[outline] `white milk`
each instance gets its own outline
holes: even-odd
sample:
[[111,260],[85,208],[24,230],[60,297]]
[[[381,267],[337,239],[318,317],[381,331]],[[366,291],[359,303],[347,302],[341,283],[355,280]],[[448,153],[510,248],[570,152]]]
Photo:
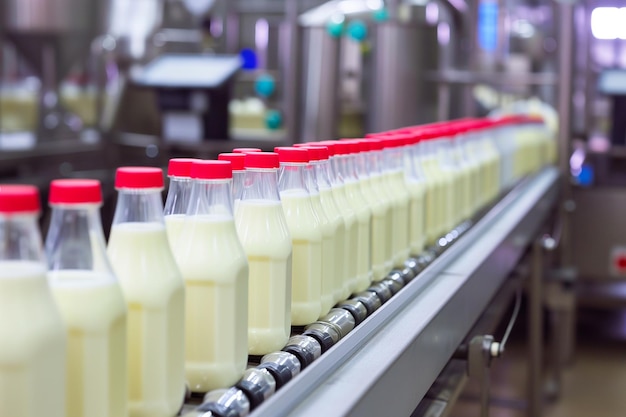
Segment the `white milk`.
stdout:
[[411,254],[415,255],[419,255],[424,249],[426,239],[424,227],[425,221],[425,203],[426,185],[424,181],[408,178],[406,184],[410,194],[409,221],[409,237]]
[[345,300],[350,296],[353,282],[355,282],[357,274],[357,263],[348,261],[357,259],[358,237],[358,228],[357,217],[352,205],[347,198],[344,184],[334,184],[332,190],[336,203],[340,210],[344,220],[345,229],[344,250],[344,261],[339,263],[344,265],[343,278],[343,287],[341,295],[341,300]]
[[280,191],[281,202],[292,241],[292,277],[291,300],[291,325],[307,325],[315,321],[320,317],[321,311],[322,261],[322,232],[320,222],[314,211],[309,194],[303,190]]
[[351,283],[350,289],[353,294],[367,289],[371,283],[371,263],[370,258],[371,236],[371,213],[368,204],[362,194],[359,187],[359,182],[355,181],[347,181],[345,184],[346,198],[351,203],[356,216],[357,241],[356,254],[356,258],[347,258],[350,259],[356,259],[356,275],[354,279]]
[[58,307],[65,324],[68,337],[67,356],[67,417],[124,417],[128,415],[126,360],[126,308],[121,289],[115,278],[108,274],[86,270],[57,270],[48,272],[48,278]]
[[173,250],[186,286],[185,320],[185,375],[192,391],[201,392],[228,387],[236,383],[245,370],[247,364],[248,346],[247,308],[248,302],[248,265],[231,216],[213,216],[196,215],[188,216],[181,234],[182,238]]
[[409,256],[409,193],[404,182],[404,171],[400,169],[395,169],[387,172],[388,185],[393,197],[392,210],[392,223],[393,237],[391,244],[393,255],[393,267],[400,267]]
[[164,225],[158,223],[123,223],[112,226],[108,247],[108,253],[111,264],[122,288],[128,309],[127,330],[128,355],[129,411],[130,416],[145,416],[166,417],[175,415],[180,409],[185,389],[184,362],[184,316],[185,300],[184,285],[169,248]]
[[378,188],[377,183],[380,179],[380,174],[374,174],[367,178],[360,179],[362,193],[367,202],[371,212],[371,233],[370,256],[372,275],[372,280],[378,281],[385,277],[390,270],[387,268],[386,263],[388,256],[387,232],[388,218],[390,215],[390,207],[388,199],[382,196]]
[[[322,188],[320,191],[320,198],[321,204],[328,218],[330,224],[333,230],[334,270],[332,273],[333,281],[333,305],[337,302],[341,301],[347,298],[351,294],[344,294],[344,277],[345,269],[344,254],[346,249],[345,244],[346,237],[345,226],[341,211],[337,205],[331,189],[329,188]],[[323,276],[322,281],[323,289],[325,280]]]
[[285,222],[283,210],[280,201],[252,200],[241,200],[235,214],[237,232],[247,257],[249,266],[248,327],[248,353],[254,355],[262,355],[282,349],[290,336],[291,326],[291,278],[292,268],[291,264],[292,254],[291,237]]
[[66,342],[65,329],[50,292],[46,278],[46,268],[43,263],[31,261],[0,261],[0,417],[34,417],[43,415],[53,417],[65,417],[65,402]]
[[375,246],[374,239],[374,226],[372,223],[372,259],[377,258],[382,256],[384,260],[382,272],[378,269],[374,273],[374,277],[378,276],[382,273],[383,278],[393,269],[393,249],[391,243],[393,236],[393,199],[388,187],[386,179],[381,172],[377,172],[370,176],[370,181],[375,193],[386,208],[386,215],[384,216],[383,225],[376,226],[377,230],[383,227],[384,231],[381,238],[381,233],[377,231],[376,235],[380,237],[381,243]]
[[338,224],[329,220],[328,216],[321,203],[321,197],[319,193],[311,193],[311,200],[314,210],[320,222],[322,234],[322,243],[321,294],[320,298],[321,304],[321,308],[320,317],[326,315],[335,303],[336,263],[336,251],[335,236],[338,230]]
[[166,215],[164,218],[167,236],[170,247],[173,250],[177,243],[181,233],[186,215],[182,214],[174,214],[170,215]]

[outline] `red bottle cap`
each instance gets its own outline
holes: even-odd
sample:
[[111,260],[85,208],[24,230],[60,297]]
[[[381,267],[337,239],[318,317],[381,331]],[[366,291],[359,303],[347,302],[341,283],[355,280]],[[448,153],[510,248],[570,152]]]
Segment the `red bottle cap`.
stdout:
[[91,179],[60,179],[58,180],[53,180],[50,185],[49,200],[50,204],[102,204],[102,194],[100,181]]
[[262,149],[258,148],[250,147],[243,147],[239,148],[234,148],[232,152],[235,153],[244,153],[258,152],[262,152]]
[[115,185],[115,189],[136,189],[159,188],[164,188],[163,172],[160,168],[150,167],[121,167],[116,170]]
[[35,186],[29,185],[10,185],[0,185],[0,213],[7,214],[15,214],[36,213],[40,211],[40,203],[38,190]]
[[168,176],[171,176],[185,178],[190,178],[190,169],[193,162],[199,160],[192,158],[174,158],[170,160],[168,166]]
[[218,160],[227,161],[231,161],[232,171],[241,171],[245,169],[245,153],[236,153],[222,153],[218,155]]
[[200,160],[193,163],[191,167],[191,179],[210,180],[215,180],[232,179],[232,165],[230,161],[222,160]]
[[277,147],[273,150],[278,154],[280,163],[308,163],[310,160],[309,153],[307,149],[302,147]]
[[317,146],[322,146],[327,148],[328,154],[330,156],[328,157],[338,155],[335,141],[320,141],[318,142],[313,142],[310,144]]
[[311,161],[328,160],[328,148],[324,146],[316,146],[312,145],[302,146],[302,144],[298,144],[300,148],[307,149],[310,160]]
[[271,152],[251,152],[246,154],[245,155],[245,167],[248,168],[275,169],[279,167],[279,157],[277,153]]
[[347,144],[349,150],[347,154],[357,154],[361,152],[361,145],[359,141],[355,139],[341,139],[342,144]]

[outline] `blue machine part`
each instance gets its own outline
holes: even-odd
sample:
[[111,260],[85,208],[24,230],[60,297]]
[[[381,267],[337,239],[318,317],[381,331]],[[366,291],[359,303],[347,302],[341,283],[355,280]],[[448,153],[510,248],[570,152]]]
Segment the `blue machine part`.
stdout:
[[579,185],[584,186],[589,186],[593,185],[594,179],[594,173],[593,166],[587,164],[583,164],[576,178]]
[[344,26],[343,22],[341,22],[329,21],[326,26],[327,31],[330,36],[334,38],[337,38],[341,36],[343,32]]
[[256,92],[259,96],[264,98],[268,98],[275,92],[276,86],[276,82],[273,76],[266,74],[262,74],[257,77],[254,87]]
[[252,70],[256,69],[258,64],[257,59],[256,52],[249,48],[245,48],[240,51],[240,55],[242,60],[242,70]]
[[267,128],[271,130],[275,130],[281,127],[282,125],[282,115],[278,110],[270,109],[266,111],[265,120],[265,121]]
[[497,49],[498,27],[498,15],[499,11],[497,2],[490,0],[484,0],[479,4],[478,11],[478,20],[477,24],[478,28],[478,41],[480,48],[487,52],[493,52]]
[[354,20],[349,23],[347,30],[348,36],[354,40],[360,42],[364,40],[367,36],[368,32],[367,26],[364,21],[358,20]]
[[389,13],[387,8],[383,7],[373,11],[373,20],[376,22],[382,22],[387,21],[389,17]]

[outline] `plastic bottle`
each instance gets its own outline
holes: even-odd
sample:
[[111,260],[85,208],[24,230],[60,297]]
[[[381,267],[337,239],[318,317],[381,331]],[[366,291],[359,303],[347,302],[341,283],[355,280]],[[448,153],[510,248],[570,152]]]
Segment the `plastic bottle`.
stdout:
[[192,188],[190,200],[180,239],[174,250],[175,257],[184,279],[186,291],[185,326],[185,370],[186,378],[193,392],[204,392],[233,385],[242,375],[247,365],[248,345],[248,264],[244,250],[239,240],[233,216],[231,193],[232,168],[230,161],[196,161],[191,166]]
[[254,355],[263,355],[281,349],[288,340],[291,330],[291,293],[292,253],[291,238],[281,204],[277,181],[277,173],[279,165],[278,154],[271,152],[247,153],[245,159],[246,173],[245,180],[247,185],[244,189],[235,216],[236,227],[242,245],[248,259],[249,269],[248,326],[248,353]]
[[198,159],[186,158],[176,158],[170,160],[168,166],[169,187],[164,210],[166,228],[169,242],[171,247],[175,246],[178,240],[188,206],[191,189],[191,181],[190,174],[191,164]]
[[127,334],[128,360],[129,416],[134,417],[170,417],[176,415],[182,405],[185,393],[184,356],[185,290],[183,281],[171,251],[165,228],[161,195],[164,186],[162,169],[158,168],[142,167],[123,167],[117,169],[115,182],[118,198],[107,250],[113,270],[121,285],[128,311]]
[[[384,158],[383,153],[385,146],[384,140],[374,137],[369,137],[370,151],[367,156],[367,166],[375,195],[381,200],[383,206],[387,208],[384,223],[384,233],[376,233],[377,237],[372,236],[372,259],[380,257],[384,259],[382,271],[374,269],[374,280],[381,279],[389,273],[393,268],[393,249],[391,243],[393,236],[393,200],[392,195],[386,183],[386,179],[383,175],[383,162]],[[371,233],[374,233],[374,225]]]
[[346,195],[345,187],[342,170],[340,169],[339,150],[340,146],[338,141],[326,141],[317,143],[328,148],[329,154],[329,172],[333,196],[337,205],[341,211],[345,226],[344,253],[344,258],[346,261],[342,263],[344,267],[341,300],[347,299],[351,293],[352,283],[356,278],[357,270],[356,257],[357,259],[358,236],[358,226],[356,214]]
[[350,287],[352,293],[358,293],[368,288],[372,282],[371,261],[371,229],[372,215],[367,201],[363,195],[361,190],[361,182],[356,174],[355,161],[355,157],[360,151],[360,146],[358,142],[349,140],[339,140],[340,148],[340,152],[339,159],[344,181],[346,197],[349,203],[351,204],[356,215],[357,225],[356,271],[356,275]]
[[66,331],[46,280],[46,266],[41,247],[41,237],[37,222],[40,209],[38,189],[33,186],[19,185],[0,185],[0,388],[0,416],[34,417],[43,414],[52,417],[65,417],[66,387]]
[[232,153],[222,153],[218,155],[218,160],[222,160],[231,162],[232,172],[232,189],[233,207],[233,211],[236,211],[237,206],[241,198],[244,186],[245,168],[244,160],[245,162],[245,153]]
[[[333,304],[347,298],[349,294],[344,293],[344,282],[345,266],[344,257],[345,251],[346,229],[342,212],[337,204],[331,187],[329,155],[328,147],[324,146],[309,146],[305,147],[310,151],[317,151],[316,159],[312,160],[311,164],[314,170],[315,177],[320,196],[320,202],[324,211],[327,216],[332,229],[333,242],[331,245],[333,249],[333,256],[329,257],[334,265],[332,273]],[[322,277],[322,293],[324,293],[327,281],[325,276]],[[323,255],[325,259],[329,259],[325,253],[323,248]],[[326,269],[323,267],[324,274]]]
[[309,193],[314,211],[320,222],[322,234],[322,257],[321,280],[321,308],[320,317],[325,316],[335,304],[336,262],[336,242],[335,237],[338,231],[338,224],[335,220],[331,221],[329,216],[322,203],[314,164],[322,158],[323,154],[323,148],[319,147],[310,146],[302,148],[307,150],[310,161],[306,166],[304,173],[306,187]]
[[282,205],[292,242],[292,274],[291,319],[292,325],[307,325],[317,320],[321,313],[322,251],[322,228],[321,223],[313,207],[311,198],[305,182],[305,170],[309,160],[308,152],[305,148],[287,147],[278,147],[274,149],[279,156],[280,164],[278,186]]
[[400,267],[409,256],[410,249],[409,246],[409,192],[406,187],[404,180],[404,157],[402,151],[402,147],[405,141],[404,137],[398,136],[389,136],[385,138],[385,149],[383,155],[385,159],[384,172],[385,179],[393,198],[392,209],[392,215],[393,231],[391,243],[393,254],[393,267]]
[[81,417],[87,415],[95,417],[124,417],[128,415],[127,360],[127,328],[126,307],[121,288],[111,269],[107,256],[99,211],[102,201],[100,183],[96,180],[53,180],[50,187],[49,202],[52,209],[50,226],[45,243],[48,266],[48,279],[68,333],[67,392],[67,417]]
[[411,255],[419,255],[424,249],[426,241],[425,227],[426,201],[427,185],[421,162],[417,156],[417,142],[411,134],[408,145],[405,152],[405,182],[410,194],[409,219],[409,238]]

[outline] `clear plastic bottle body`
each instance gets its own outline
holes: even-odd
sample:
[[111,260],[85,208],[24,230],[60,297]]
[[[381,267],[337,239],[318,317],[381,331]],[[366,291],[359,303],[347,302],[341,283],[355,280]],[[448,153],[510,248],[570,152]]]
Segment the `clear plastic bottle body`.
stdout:
[[442,203],[442,191],[443,185],[440,177],[434,167],[433,157],[429,149],[430,145],[427,140],[422,140],[415,148],[415,153],[424,173],[427,186],[425,210],[425,226],[426,244],[433,245],[439,236],[440,224],[440,219],[442,215],[441,205]]
[[312,200],[305,182],[305,163],[287,163],[281,162],[278,186],[282,205],[292,242],[292,264],[291,321],[292,325],[307,325],[318,319],[321,313],[322,260],[322,245],[323,235],[320,221],[313,207]]
[[33,417],[41,415],[42,410],[50,417],[66,417],[66,331],[50,290],[46,276],[46,267],[41,248],[41,238],[37,223],[37,213],[0,213],[0,341],[0,412],[0,416],[14,416]]
[[351,293],[352,285],[356,281],[357,273],[357,265],[356,261],[357,257],[358,239],[358,220],[354,209],[347,197],[339,156],[335,155],[330,158],[330,168],[332,191],[336,202],[343,216],[345,228],[344,251],[344,259],[349,260],[356,260],[353,262],[343,262],[344,267],[343,278],[343,286],[341,300],[347,299]]
[[354,154],[340,155],[338,160],[345,186],[346,197],[349,204],[351,204],[356,216],[357,239],[356,258],[351,258],[356,261],[356,275],[350,286],[350,292],[356,293],[367,289],[371,283],[371,262],[370,258],[371,238],[371,212],[367,201],[361,191],[360,183],[357,177],[354,162]]
[[[342,212],[336,202],[331,186],[330,173],[329,175],[330,165],[329,160],[318,160],[311,163],[314,170],[316,182],[319,192],[320,202],[327,216],[330,225],[333,231],[334,267],[332,274],[333,280],[332,284],[333,292],[333,304],[346,299],[349,295],[344,293],[344,279],[345,269],[343,260],[345,251],[346,229]],[[322,285],[324,289],[325,281],[323,277]]]
[[426,242],[425,224],[426,220],[426,205],[428,186],[422,167],[421,161],[416,155],[417,152],[415,144],[409,147],[406,147],[404,152],[405,158],[405,181],[411,197],[409,214],[409,238],[411,255],[419,255],[424,249]]
[[454,227],[457,220],[457,216],[459,201],[459,192],[460,188],[459,181],[460,177],[454,164],[450,150],[450,139],[447,137],[439,137],[433,141],[435,146],[438,164],[438,168],[444,180],[446,193],[445,218],[441,235],[448,233]]
[[[373,280],[379,280],[385,277],[393,268],[393,249],[391,243],[393,222],[392,224],[392,198],[383,175],[382,168],[382,145],[375,145],[375,149],[365,154],[364,166],[369,176],[369,180],[372,190],[371,196],[378,201],[373,204],[372,215],[372,243],[371,248]],[[376,222],[377,217],[379,222],[377,226]]]
[[233,204],[233,208],[235,211],[237,207],[241,198],[244,186],[245,174],[245,170],[233,170],[232,175],[232,192]]
[[236,230],[232,207],[232,188],[230,179],[193,179],[190,202],[182,229],[180,242],[174,247],[175,257],[184,280],[186,295],[184,327],[185,331],[185,375],[192,392],[205,392],[215,389],[228,387],[236,383],[246,369],[248,353],[248,288],[249,270],[247,257]]
[[305,167],[304,174],[306,186],[310,196],[313,209],[320,223],[320,227],[322,234],[322,242],[321,281],[320,301],[321,305],[320,317],[326,315],[335,303],[336,263],[336,249],[335,236],[338,230],[338,226],[336,222],[331,222],[326,210],[322,204],[320,192],[317,182],[314,161],[312,161]]
[[182,177],[170,176],[169,187],[164,210],[166,229],[169,243],[172,248],[177,244],[183,224],[191,193],[191,178],[187,177]]
[[140,417],[155,416],[169,417],[176,414],[180,408],[185,389],[184,358],[185,290],[183,281],[170,248],[164,222],[160,187],[145,189],[120,189],[107,250],[112,267],[123,291],[128,313],[127,327],[129,415]]
[[290,336],[291,330],[291,315],[292,251],[291,238],[280,200],[277,183],[277,169],[246,168],[246,185],[242,193],[242,198],[235,213],[235,222],[238,235],[247,257],[249,268],[248,309],[248,353],[254,355],[262,355],[282,349]]
[[399,147],[388,147],[383,152],[384,159],[385,163],[383,173],[386,178],[386,182],[392,195],[392,230],[391,243],[393,255],[393,267],[400,267],[408,257],[410,252],[409,241],[409,209],[410,197],[404,181],[404,164],[402,152]]
[[387,250],[387,226],[389,222],[390,212],[390,207],[388,197],[382,194],[379,186],[381,177],[376,157],[371,150],[356,155],[356,160],[357,173],[361,186],[362,193],[368,204],[372,215],[371,220],[371,239],[370,249],[372,280],[377,281],[382,279],[391,271],[386,264],[389,258]]
[[127,362],[127,311],[121,288],[112,271],[107,257],[98,204],[54,204],[52,208],[51,222],[45,245],[48,262],[48,278],[57,304],[65,324],[68,337],[67,388],[67,417],[90,415],[100,417],[124,417],[128,415]]

